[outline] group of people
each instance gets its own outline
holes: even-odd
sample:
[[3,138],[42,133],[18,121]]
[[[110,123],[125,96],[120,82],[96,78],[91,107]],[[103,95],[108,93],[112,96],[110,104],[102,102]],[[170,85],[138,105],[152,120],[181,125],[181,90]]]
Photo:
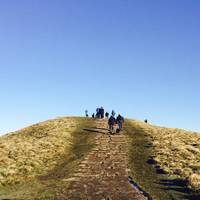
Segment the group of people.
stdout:
[[107,111],[106,113],[103,107],[99,107],[101,108],[96,108],[96,113],[94,113],[92,114],[92,118],[97,118],[102,119],[106,117],[107,119],[109,117],[109,113]]
[[[116,114],[114,110],[112,110],[110,118],[109,115],[110,115],[107,111],[106,113],[103,107],[101,107],[96,109],[96,114],[94,113],[92,114],[92,118],[93,118],[103,119],[105,116],[108,120],[108,125],[110,133],[112,133],[113,135],[114,132],[119,133],[121,130],[122,132],[123,127],[124,119],[120,114],[115,118],[115,114]],[[88,110],[85,110],[85,114],[87,118],[89,116],[88,114]],[[115,125],[118,125],[118,129],[117,127],[115,131]]]
[[123,127],[124,119],[120,114],[116,117],[118,118],[115,118],[115,113],[113,110],[112,113],[109,119],[108,120],[108,124],[110,133],[114,134],[113,133],[115,132],[114,129],[115,124],[119,125],[118,126],[117,130],[116,128],[116,133],[120,133],[118,132],[122,131]]
[[104,117],[104,112],[105,112],[103,107],[99,107],[101,108],[97,108],[96,111],[96,116],[93,112],[93,119],[94,117],[103,119]]

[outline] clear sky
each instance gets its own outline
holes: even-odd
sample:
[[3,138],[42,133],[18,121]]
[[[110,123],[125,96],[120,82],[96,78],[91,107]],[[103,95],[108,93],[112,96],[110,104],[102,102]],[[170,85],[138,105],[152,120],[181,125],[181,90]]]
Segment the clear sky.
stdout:
[[154,124],[200,131],[200,27],[200,0],[151,0],[36,0],[0,0],[0,7],[0,134],[15,130],[40,121],[67,115],[83,115],[86,108],[92,113],[97,106],[103,106],[109,111],[113,109],[127,117],[144,120],[146,118]]

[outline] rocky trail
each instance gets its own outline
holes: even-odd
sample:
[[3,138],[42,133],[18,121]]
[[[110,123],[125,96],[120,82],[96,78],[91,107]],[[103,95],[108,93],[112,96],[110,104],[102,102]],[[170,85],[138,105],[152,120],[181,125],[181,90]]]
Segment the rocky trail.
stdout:
[[79,166],[76,172],[69,178],[65,180],[69,185],[67,196],[60,196],[59,199],[69,199],[73,200],[77,199],[90,200],[143,200],[147,199],[137,188],[130,184],[128,177],[129,171],[128,166],[127,143],[126,135],[122,134],[109,135],[106,126],[106,122],[99,120],[96,127],[88,130],[92,132],[96,132],[97,134],[95,141],[96,146],[91,151],[82,161]]

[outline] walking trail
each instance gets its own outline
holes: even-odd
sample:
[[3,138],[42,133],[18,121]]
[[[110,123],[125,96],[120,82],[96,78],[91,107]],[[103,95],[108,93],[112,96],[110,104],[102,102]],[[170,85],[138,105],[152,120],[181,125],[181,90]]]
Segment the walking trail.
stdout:
[[127,139],[124,134],[111,135],[110,137],[108,134],[107,125],[105,120],[97,120],[97,128],[89,130],[97,132],[97,135],[95,139],[95,143],[96,145],[80,164],[78,169],[71,178],[67,179],[67,181],[70,184],[68,192],[67,199],[74,200],[81,200],[79,199],[88,200],[144,200],[147,198],[142,195],[142,193],[129,183],[128,178],[129,169],[128,168],[128,156]]

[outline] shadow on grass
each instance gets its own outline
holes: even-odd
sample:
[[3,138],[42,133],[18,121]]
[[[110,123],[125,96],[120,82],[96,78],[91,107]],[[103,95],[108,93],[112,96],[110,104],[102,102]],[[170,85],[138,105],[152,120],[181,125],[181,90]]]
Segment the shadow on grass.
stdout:
[[[67,177],[74,172],[74,170],[77,166],[77,162],[78,162],[92,149],[94,145],[93,142],[93,138],[95,137],[95,133],[94,135],[90,134],[90,132],[88,129],[84,129],[81,127],[79,127],[79,129],[75,131],[74,132],[73,136],[74,136],[72,139],[70,148],[66,154],[60,156],[58,164],[50,171],[45,175],[41,176],[38,177],[39,180],[59,179],[61,179],[65,177]],[[84,133],[83,132],[82,130],[88,131]]]
[[[187,183],[187,181],[180,179],[171,179],[173,180],[165,179],[161,179],[159,183],[159,184],[170,187],[172,186],[185,187],[186,187]],[[190,189],[187,189],[187,193],[189,190]]]
[[99,131],[102,130],[106,130],[108,129],[104,129],[94,130],[98,128],[93,129],[85,128],[83,130],[88,132],[92,132],[97,133],[107,134],[107,132],[103,131]]
[[170,179],[172,180],[166,179],[161,179],[159,183],[159,184],[164,186],[167,188],[163,189],[167,191],[172,191],[179,192],[182,198],[182,199],[187,200],[200,200],[200,194],[198,193],[196,193],[187,187],[187,182],[186,180],[178,179]]
[[104,128],[94,127],[90,127],[93,129],[105,130],[108,131],[108,128]]

